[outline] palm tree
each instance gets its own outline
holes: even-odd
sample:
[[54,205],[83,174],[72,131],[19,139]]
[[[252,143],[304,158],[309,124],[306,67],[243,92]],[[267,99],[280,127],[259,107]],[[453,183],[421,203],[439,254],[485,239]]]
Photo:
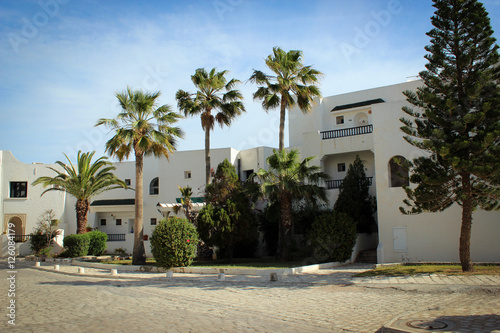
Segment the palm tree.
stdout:
[[302,65],[303,52],[296,50],[291,50],[287,52],[278,47],[273,47],[273,55],[268,56],[265,61],[266,64],[276,76],[269,76],[260,71],[255,70],[249,80],[259,85],[258,90],[253,94],[254,100],[262,100],[262,106],[266,111],[280,107],[279,149],[284,150],[284,128],[285,124],[286,110],[297,104],[302,112],[307,113],[311,110],[312,103],[314,97],[322,97],[319,89],[315,84],[323,74],[309,66]]
[[77,230],[78,234],[84,233],[87,225],[87,217],[91,198],[103,192],[114,189],[121,188],[127,188],[126,183],[118,178],[111,172],[116,169],[105,157],[101,157],[92,163],[92,158],[96,151],[83,153],[80,150],[77,155],[77,164],[76,169],[65,153],[65,156],[69,164],[66,164],[60,161],[55,161],[62,169],[62,171],[52,167],[48,167],[57,174],[55,177],[46,176],[37,178],[33,183],[34,186],[40,184],[44,187],[49,187],[41,194],[43,195],[50,191],[63,191],[73,196],[77,199],[76,204]]
[[[187,116],[193,116],[200,115],[202,128],[205,132],[205,150],[206,172],[206,185],[210,184],[211,176],[210,153],[210,131],[213,130],[216,121],[221,127],[224,125],[229,126],[233,119],[246,111],[242,102],[243,97],[239,90],[233,89],[240,81],[235,79],[227,80],[224,76],[229,72],[225,70],[217,73],[214,67],[209,73],[203,68],[199,68],[191,78],[198,91],[192,94],[180,89],[176,94],[179,109]],[[215,115],[211,113],[218,111]]]
[[325,188],[318,185],[324,180],[330,177],[322,171],[319,166],[309,166],[308,164],[314,157],[305,158],[301,163],[299,160],[300,156],[298,150],[292,150],[288,152],[285,150],[274,150],[272,155],[268,157],[267,162],[269,166],[269,170],[260,169],[256,174],[262,182],[261,189],[265,196],[272,202],[278,202],[280,209],[280,229],[278,245],[278,256],[283,260],[288,260],[291,241],[292,211],[292,200],[310,200],[314,201],[318,198],[323,201],[327,202]]
[[195,217],[192,211],[193,206],[191,198],[193,194],[192,189],[190,186],[182,187],[178,186],[178,188],[182,196],[180,200],[181,201],[180,205],[175,205],[173,208],[174,213],[178,215],[181,211],[182,209],[186,218],[192,223],[194,223],[194,217]]
[[168,159],[170,153],[175,152],[176,138],[182,138],[183,133],[180,128],[170,126],[183,116],[171,111],[171,106],[163,105],[157,108],[157,102],[160,92],[150,93],[129,89],[121,93],[115,93],[122,110],[115,119],[99,119],[95,126],[104,125],[115,131],[115,135],[106,143],[106,150],[110,156],[115,156],[121,161],[127,158],[133,152],[135,156],[136,172],[134,237],[133,264],[138,265],[144,264],[146,259],[143,238],[143,157],[153,155],[157,157],[164,156]]

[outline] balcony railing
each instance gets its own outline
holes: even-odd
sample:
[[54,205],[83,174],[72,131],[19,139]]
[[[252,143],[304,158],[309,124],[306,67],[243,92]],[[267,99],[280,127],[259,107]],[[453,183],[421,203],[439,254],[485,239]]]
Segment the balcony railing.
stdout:
[[125,241],[125,234],[107,234],[108,238],[107,242],[118,241]]
[[342,137],[352,136],[371,133],[373,132],[373,125],[369,124],[371,125],[367,125],[342,129],[325,131],[320,132],[321,134],[322,140],[339,138]]
[[18,243],[25,242],[29,240],[30,240],[32,235],[14,235],[14,242]]
[[[343,179],[339,179],[341,180],[328,180],[326,181],[326,185],[327,189],[337,189],[341,187],[343,183]],[[373,177],[367,177],[368,181],[368,185],[371,186],[373,181]]]

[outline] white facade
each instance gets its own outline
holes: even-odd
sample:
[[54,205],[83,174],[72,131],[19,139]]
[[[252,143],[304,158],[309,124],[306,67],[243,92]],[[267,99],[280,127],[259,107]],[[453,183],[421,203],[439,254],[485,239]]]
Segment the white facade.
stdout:
[[[415,90],[423,82],[414,81],[405,83],[356,92],[323,98],[319,101],[310,114],[303,115],[297,108],[290,112],[289,134],[291,147],[299,148],[302,156],[317,156],[316,161],[332,178],[328,195],[331,205],[336,200],[339,190],[335,187],[345,174],[349,165],[358,153],[364,163],[367,176],[373,178],[370,192],[377,198],[378,244],[378,262],[455,262],[459,261],[459,238],[461,222],[461,210],[458,204],[441,213],[428,213],[406,217],[398,210],[407,195],[393,176],[391,180],[390,160],[397,155],[410,160],[424,153],[404,141],[399,119],[407,115],[402,110],[403,106],[408,104],[402,92],[406,90]],[[500,233],[500,212],[475,211],[473,217],[471,248],[471,259],[476,262],[500,262],[500,243],[497,238]],[[341,163],[345,163],[345,172],[342,167]]]
[[[76,233],[76,217],[75,208],[76,200],[71,196],[58,191],[49,192],[40,197],[44,189],[41,185],[32,186],[33,181],[41,176],[52,176],[56,174],[47,167],[57,167],[56,165],[28,164],[17,161],[9,151],[0,151],[0,201],[0,215],[2,219],[2,249],[1,256],[5,256],[7,251],[7,225],[9,221],[19,226],[15,231],[15,235],[27,235],[35,230],[39,216],[48,209],[54,209],[57,219],[61,219],[60,227],[65,230],[65,234]],[[193,197],[202,197],[204,192],[205,176],[205,159],[204,150],[174,152],[168,159],[164,158],[144,157],[144,234],[149,238],[156,224],[164,215],[157,205],[176,203],[176,199],[181,197],[178,187],[190,186],[193,190]],[[105,192],[92,199],[88,220],[90,226],[112,235],[113,240],[108,242],[108,252],[118,248],[122,248],[131,254],[133,245],[134,205],[135,191],[119,189]],[[266,167],[266,159],[272,152],[272,148],[260,147],[241,151],[230,148],[211,149],[211,164],[214,171],[224,159],[228,159],[236,168],[242,179],[262,167]],[[116,168],[114,172],[118,178],[130,182],[130,187],[135,188],[135,161],[114,163]],[[25,183],[27,192],[26,197],[11,197],[10,189],[11,183]],[[23,255],[29,253],[28,243],[18,242],[18,254]],[[150,255],[149,239],[145,242],[146,254]]]
[[[424,261],[437,262],[459,262],[458,251],[461,217],[461,209],[456,205],[441,213],[428,213],[412,216],[405,216],[398,211],[406,195],[395,177],[391,176],[390,160],[397,155],[411,160],[423,153],[404,141],[399,119],[405,115],[401,109],[407,103],[402,91],[415,90],[422,81],[414,81],[405,83],[323,98],[319,100],[309,115],[294,109],[289,112],[290,147],[300,149],[302,157],[317,156],[311,163],[316,163],[333,178],[327,182],[329,204],[331,208],[338,196],[338,187],[355,157],[359,155],[365,166],[366,175],[373,181],[369,192],[377,198],[377,208],[378,233],[361,235],[354,251],[378,247],[378,262]],[[61,226],[67,235],[76,232],[75,199],[60,192],[51,192],[41,197],[42,186],[30,186],[37,177],[45,175],[54,176],[46,165],[20,163],[9,151],[0,151],[0,211],[2,234],[0,238],[2,250],[1,255],[5,257],[7,225],[9,221],[16,223],[16,234],[26,235],[32,232],[36,225],[38,217],[47,209],[53,209],[62,222]],[[146,157],[144,163],[144,235],[150,236],[156,222],[163,218],[165,210],[157,204],[173,204],[180,195],[178,187],[191,186],[194,197],[202,197],[204,192],[205,170],[204,150],[174,152],[169,159]],[[112,235],[117,240],[108,242],[108,251],[123,247],[129,254],[133,247],[134,195],[133,190],[112,190],[93,198],[89,215],[89,225]],[[476,262],[500,262],[500,212],[475,211],[473,217],[471,248],[471,259]],[[266,158],[273,153],[267,146],[240,151],[231,148],[211,149],[211,164],[213,169],[226,158],[235,166],[242,181],[259,168],[267,169]],[[135,188],[135,162],[115,163],[117,176],[121,179],[130,181],[130,186]],[[27,197],[11,197],[11,182],[25,182],[27,186]],[[23,243],[18,243],[19,252],[25,254],[27,249],[21,249]],[[150,255],[149,241],[145,241],[146,253]]]

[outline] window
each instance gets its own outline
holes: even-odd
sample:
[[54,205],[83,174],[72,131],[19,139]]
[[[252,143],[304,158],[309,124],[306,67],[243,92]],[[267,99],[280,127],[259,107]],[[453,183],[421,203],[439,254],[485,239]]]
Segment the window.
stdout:
[[128,186],[132,185],[131,184],[131,180],[129,179],[125,179],[125,184]]
[[27,198],[27,182],[25,181],[23,182],[10,182],[10,198]]
[[184,178],[187,179],[191,179],[191,171],[184,171]]
[[100,219],[100,225],[102,226],[106,226],[106,219]]
[[243,171],[245,179],[244,177],[244,180],[248,180],[250,177],[254,172],[254,170],[252,169],[248,170],[245,170]]
[[338,163],[338,172],[344,172],[346,171],[346,167],[345,163]]
[[157,219],[155,218],[151,218],[150,220],[150,224],[153,225],[157,225]]
[[116,219],[116,224],[117,226],[121,226],[122,224],[122,220],[120,219]]
[[409,176],[407,167],[405,165],[407,160],[402,156],[395,156],[390,159],[389,163],[390,175],[390,179],[389,177],[390,182],[389,187],[400,187],[409,185]]
[[337,116],[336,119],[336,123],[337,125],[344,124],[344,116]]
[[153,179],[150,184],[150,195],[158,195],[159,193],[159,178],[157,177]]

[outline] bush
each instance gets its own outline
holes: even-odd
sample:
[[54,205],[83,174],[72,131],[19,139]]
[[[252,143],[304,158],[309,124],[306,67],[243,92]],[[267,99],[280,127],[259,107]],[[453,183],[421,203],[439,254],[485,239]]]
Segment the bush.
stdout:
[[161,220],[153,231],[150,241],[152,252],[158,266],[165,268],[177,267],[181,267],[190,265],[196,254],[198,239],[198,234],[194,226],[185,218],[170,217],[169,219]]
[[321,262],[327,262],[331,261],[338,262],[343,262],[350,259],[356,241],[357,235],[356,224],[354,220],[346,214],[333,211],[333,212],[322,214],[315,220],[312,226],[311,237],[311,243],[315,259]]
[[87,234],[89,238],[89,242],[88,255],[100,256],[106,250],[107,246],[107,241],[108,237],[107,234],[101,231],[96,230],[86,233]]
[[73,234],[65,237],[63,243],[65,250],[65,255],[69,257],[75,257],[84,256],[88,254],[90,242],[90,237],[86,234]]
[[52,242],[52,238],[56,236],[50,237],[50,235],[38,233],[34,233],[36,234],[31,234],[30,243],[30,248],[33,253],[37,256],[40,256],[45,248],[49,248],[49,247]]

